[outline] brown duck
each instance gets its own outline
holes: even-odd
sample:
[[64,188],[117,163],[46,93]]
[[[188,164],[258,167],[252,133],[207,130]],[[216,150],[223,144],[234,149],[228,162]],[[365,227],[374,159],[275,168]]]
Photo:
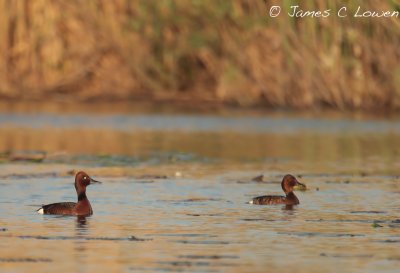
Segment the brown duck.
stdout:
[[283,177],[281,184],[282,188],[286,195],[287,196],[261,196],[253,198],[248,204],[267,205],[281,204],[292,205],[298,205],[299,201],[295,194],[294,194],[293,190],[301,188],[306,188],[306,186],[298,181],[295,177],[289,174]]
[[76,174],[75,179],[75,188],[77,193],[78,199],[78,203],[72,202],[66,202],[56,203],[44,205],[36,211],[40,214],[70,215],[74,215],[83,216],[91,215],[93,212],[91,205],[86,195],[86,187],[93,183],[102,183],[89,177],[85,172],[81,171]]

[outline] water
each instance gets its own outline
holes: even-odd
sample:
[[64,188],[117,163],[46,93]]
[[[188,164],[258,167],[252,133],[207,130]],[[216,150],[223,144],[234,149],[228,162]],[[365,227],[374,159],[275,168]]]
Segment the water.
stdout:
[[[288,115],[176,115],[116,113],[96,115],[84,113],[59,114],[43,113],[37,115],[3,112],[0,116],[0,150],[3,154],[0,166],[0,272],[54,272],[55,267],[60,272],[295,272],[397,272],[400,264],[400,189],[399,124],[397,120],[357,120],[344,117],[337,118],[295,117]],[[90,186],[87,191],[95,214],[85,218],[38,215],[34,212],[41,204],[62,201],[74,201],[73,172],[82,169],[104,184]],[[268,193],[281,195],[280,180],[285,173],[291,173],[308,186],[309,190],[296,193],[301,204],[291,209],[280,206],[258,206],[246,204],[252,197]],[[250,179],[264,173],[263,182],[255,182]]]

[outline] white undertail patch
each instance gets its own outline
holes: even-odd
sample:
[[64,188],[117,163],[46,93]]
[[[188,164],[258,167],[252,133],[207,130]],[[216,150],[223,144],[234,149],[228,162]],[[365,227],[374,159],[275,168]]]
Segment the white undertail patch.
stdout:
[[253,200],[252,200],[246,203],[250,204],[253,204]]
[[37,213],[42,214],[44,214],[44,212],[43,208],[41,208],[37,210]]

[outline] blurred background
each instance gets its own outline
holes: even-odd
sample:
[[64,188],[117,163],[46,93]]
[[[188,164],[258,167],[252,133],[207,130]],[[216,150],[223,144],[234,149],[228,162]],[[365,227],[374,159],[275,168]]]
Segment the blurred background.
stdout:
[[[189,101],[193,106],[208,103],[239,106],[256,106],[293,109],[330,108],[341,110],[377,110],[400,109],[400,27],[398,18],[355,18],[351,15],[361,6],[362,10],[399,11],[399,4],[397,0],[367,1],[303,1],[300,8],[304,10],[331,10],[331,16],[324,18],[292,18],[287,15],[295,1],[214,1],[210,0],[198,1],[163,0],[159,1],[125,1],[121,0],[105,1],[15,1],[1,0],[0,23],[0,96],[3,100],[46,101],[128,101],[174,102]],[[274,19],[269,16],[269,7],[277,4],[282,6],[282,14]],[[347,18],[337,18],[336,13],[343,6],[347,6]]]

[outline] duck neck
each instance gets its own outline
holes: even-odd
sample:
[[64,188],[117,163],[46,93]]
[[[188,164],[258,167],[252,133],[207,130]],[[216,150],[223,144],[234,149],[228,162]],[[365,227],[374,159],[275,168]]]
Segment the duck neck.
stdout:
[[78,194],[78,202],[85,200],[87,200],[86,192],[84,191],[79,193]]
[[291,200],[298,204],[299,202],[299,201],[297,197],[294,193],[293,191],[289,191],[291,192],[286,193],[286,198],[289,200]]

